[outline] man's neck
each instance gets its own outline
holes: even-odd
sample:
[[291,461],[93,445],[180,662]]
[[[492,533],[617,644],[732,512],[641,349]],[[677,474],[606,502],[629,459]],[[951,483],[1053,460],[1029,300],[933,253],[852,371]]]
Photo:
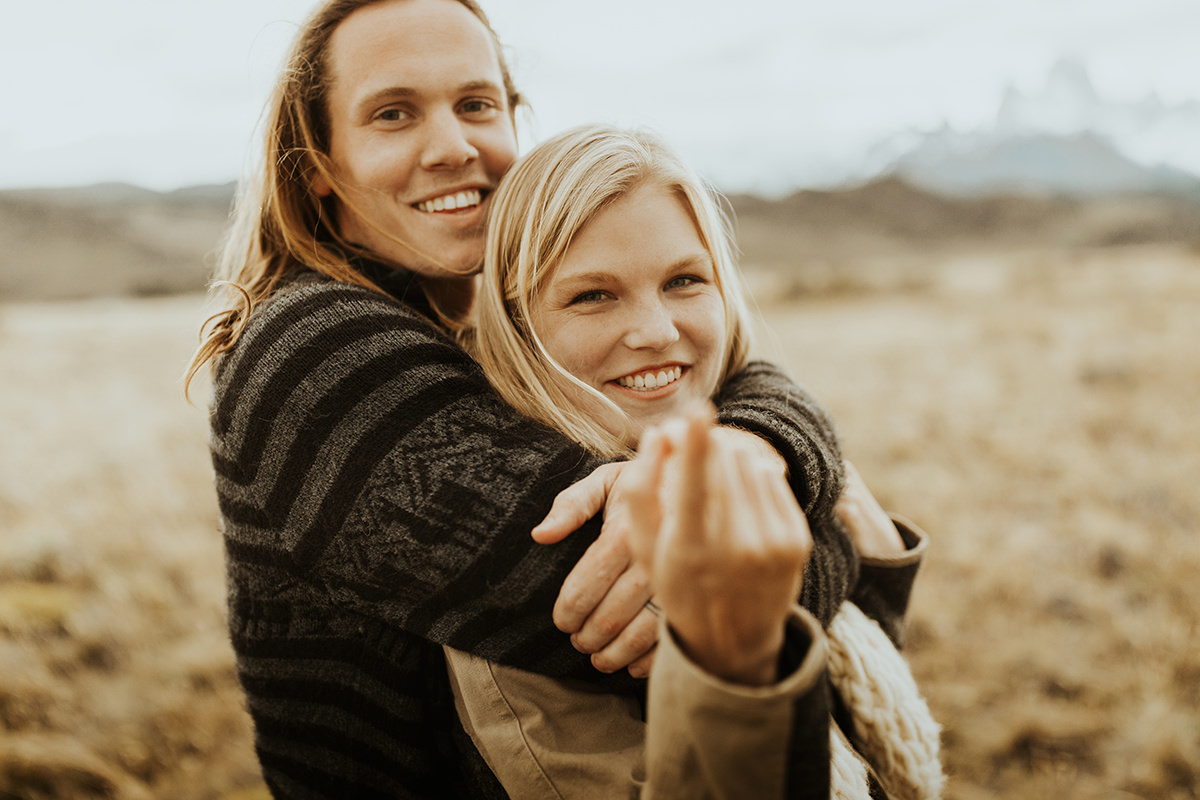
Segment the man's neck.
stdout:
[[445,277],[435,278],[420,276],[418,279],[432,305],[443,314],[455,322],[464,322],[471,313],[478,286],[478,275],[461,277]]

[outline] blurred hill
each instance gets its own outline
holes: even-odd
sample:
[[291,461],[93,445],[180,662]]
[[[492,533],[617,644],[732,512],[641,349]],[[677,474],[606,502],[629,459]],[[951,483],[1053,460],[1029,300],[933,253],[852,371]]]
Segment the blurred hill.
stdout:
[[234,192],[234,185],[192,187],[164,194],[125,184],[102,184],[80,188],[0,191],[0,301],[70,299],[101,296],[145,296],[197,291],[205,286]]
[[1092,197],[1004,194],[976,197],[956,197],[927,191],[899,177],[888,177],[855,188],[833,191],[804,190],[774,201],[748,196],[730,196],[742,259],[747,266],[787,269],[809,262],[919,254],[935,248],[944,251],[1086,248],[1155,243],[1178,243],[1200,246],[1200,196],[1171,194],[1115,194]]
[[[801,191],[777,200],[737,194],[728,198],[736,217],[738,242],[747,267],[792,270],[807,263],[945,249],[1090,247],[1167,242],[1200,243],[1200,197],[1186,194],[1116,194],[1092,197],[998,195],[983,197],[953,197],[936,194],[894,176],[853,188],[831,191]],[[198,186],[163,194],[120,183],[77,188],[0,191],[0,301],[35,301],[107,296],[146,296],[202,291],[209,276],[234,194],[234,185]]]

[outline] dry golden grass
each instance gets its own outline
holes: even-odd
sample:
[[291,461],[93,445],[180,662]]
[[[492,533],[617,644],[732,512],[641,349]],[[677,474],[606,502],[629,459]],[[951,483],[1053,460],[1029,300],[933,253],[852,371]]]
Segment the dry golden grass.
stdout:
[[[824,401],[838,419],[846,450],[886,505],[917,520],[935,539],[913,601],[909,658],[943,725],[950,798],[1194,798],[1200,759],[1200,542],[1200,425],[1193,410],[1200,391],[1200,255],[1176,246],[1090,250],[963,251],[799,265],[793,273],[753,272],[757,296],[776,341],[767,348]],[[204,412],[183,402],[179,378],[204,311],[199,297],[0,306],[0,729],[0,797],[247,798],[262,796],[224,628],[222,557],[207,459]]]
[[1195,412],[1200,390],[1200,255],[1180,248],[1143,248],[909,256],[869,265],[831,294],[795,278],[760,288],[761,305],[775,334],[774,353],[835,413],[846,451],[886,505],[917,520],[933,536],[933,547],[914,596],[908,657],[944,728],[951,797],[1195,798],[1200,772],[1200,496],[1200,421]]

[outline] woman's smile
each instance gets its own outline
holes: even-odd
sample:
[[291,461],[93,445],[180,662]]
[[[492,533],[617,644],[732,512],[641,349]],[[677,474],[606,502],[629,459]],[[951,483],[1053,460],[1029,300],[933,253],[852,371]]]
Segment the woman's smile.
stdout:
[[[644,427],[684,413],[693,403],[711,398],[723,371],[725,315],[712,260],[682,199],[665,188],[649,185],[635,188],[601,210],[575,236],[533,309],[533,325],[548,354],[573,376],[611,401],[632,420],[635,441]],[[624,421],[616,421],[608,428],[616,433],[624,429]]]
[[615,382],[624,389],[631,390],[639,394],[649,393],[657,389],[665,389],[676,384],[684,374],[683,366],[676,365],[668,367],[646,370],[619,378]]

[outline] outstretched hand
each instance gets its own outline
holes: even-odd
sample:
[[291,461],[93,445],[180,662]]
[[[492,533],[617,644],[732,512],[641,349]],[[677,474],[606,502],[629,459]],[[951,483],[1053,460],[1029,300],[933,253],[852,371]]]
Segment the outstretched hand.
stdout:
[[644,433],[640,457],[625,469],[629,474],[630,539],[634,560],[645,571],[655,589],[655,598],[683,649],[693,661],[716,676],[738,683],[761,685],[774,681],[787,618],[813,547],[807,521],[777,466],[731,438],[715,436],[712,409],[702,409],[688,416],[682,424]]

